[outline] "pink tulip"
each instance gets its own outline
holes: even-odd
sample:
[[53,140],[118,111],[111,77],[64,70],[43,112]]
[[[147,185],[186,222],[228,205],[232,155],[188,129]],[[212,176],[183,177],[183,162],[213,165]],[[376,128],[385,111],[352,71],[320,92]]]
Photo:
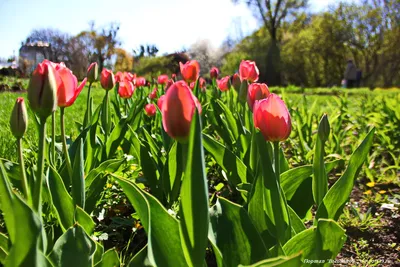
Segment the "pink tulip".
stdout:
[[155,116],[156,112],[156,106],[153,104],[147,104],[145,107],[145,111],[148,117],[149,116]]
[[165,85],[169,79],[168,75],[164,74],[159,76],[158,77],[158,84],[160,84]]
[[254,105],[253,114],[254,126],[260,130],[264,137],[268,141],[281,141],[286,140],[289,136],[291,132],[291,119],[290,114],[285,104],[280,97],[272,93],[265,99],[256,100]]
[[228,89],[229,91],[230,85],[230,76],[225,76],[225,77],[219,80],[217,80],[217,84],[219,89],[223,92],[227,91]]
[[168,135],[177,140],[181,142],[187,142],[188,137],[189,135],[190,127],[193,115],[197,108],[200,114],[201,112],[201,105],[188,86],[184,81],[178,81],[171,86],[166,93],[163,101],[161,110],[162,112],[162,120],[164,129]]
[[112,71],[104,68],[101,73],[100,82],[103,89],[107,90],[111,90],[115,85],[115,80],[114,75]]
[[65,67],[60,67],[56,72],[60,78],[61,82],[58,86],[57,94],[58,102],[58,107],[68,107],[73,104],[85,85],[87,80],[87,78],[84,79],[78,87],[78,82],[76,77],[71,70]]
[[250,110],[253,110],[254,101],[259,100],[269,97],[270,92],[267,85],[263,83],[254,83],[249,85],[248,89],[247,102],[249,106]]
[[186,64],[179,63],[180,65],[180,70],[184,81],[185,80],[189,85],[191,82],[195,82],[198,79],[200,71],[200,67],[199,63],[195,60],[192,60],[185,63]]
[[239,72],[241,81],[246,80],[250,82],[255,82],[258,80],[259,76],[259,71],[257,67],[255,62],[253,61],[246,60],[242,60],[239,67]]
[[119,83],[118,93],[120,97],[125,99],[130,98],[131,98],[135,89],[135,88],[132,82],[128,81],[129,80],[125,80],[120,82]]

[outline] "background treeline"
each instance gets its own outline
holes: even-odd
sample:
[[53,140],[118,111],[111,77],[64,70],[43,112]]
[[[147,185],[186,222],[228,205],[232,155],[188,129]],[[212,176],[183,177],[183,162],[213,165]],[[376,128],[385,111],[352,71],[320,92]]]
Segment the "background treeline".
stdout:
[[172,74],[179,70],[178,62],[196,58],[200,62],[202,75],[206,77],[209,69],[213,66],[219,67],[225,76],[236,72],[242,58],[255,60],[260,70],[260,81],[273,85],[294,85],[308,87],[340,86],[348,59],[352,59],[362,72],[361,86],[370,87],[385,87],[400,86],[400,0],[365,0],[354,2],[339,2],[329,7],[327,11],[312,14],[310,4],[304,0],[241,0],[246,2],[255,15],[260,19],[261,27],[252,34],[239,40],[228,37],[221,47],[214,49],[208,40],[203,40],[182,51],[159,56],[157,46],[146,44],[130,51],[122,49],[118,35],[119,25],[114,23],[99,29],[92,23],[87,31],[83,31],[76,36],[71,36],[54,29],[41,29],[33,31],[24,42],[44,41],[50,43],[51,53],[45,57],[56,62],[64,62],[79,77],[84,77],[89,62],[98,61],[101,70],[104,65],[116,71],[132,71],[150,78],[162,73]]

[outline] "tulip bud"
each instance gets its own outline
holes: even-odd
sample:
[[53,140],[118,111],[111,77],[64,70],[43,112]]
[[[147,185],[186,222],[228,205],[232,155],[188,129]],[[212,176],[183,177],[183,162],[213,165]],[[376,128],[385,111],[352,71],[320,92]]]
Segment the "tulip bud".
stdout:
[[318,134],[322,142],[324,142],[328,139],[330,132],[330,126],[327,114],[324,114],[321,119],[319,123],[318,130]]
[[201,105],[188,86],[184,81],[179,81],[171,85],[171,86],[166,93],[161,107],[162,117],[163,126],[166,133],[173,138],[183,143],[187,142],[190,130],[191,123],[196,107],[200,114],[201,112]]
[[56,74],[54,68],[51,64],[44,62],[46,63],[39,63],[35,70],[33,72],[29,83],[28,90],[28,98],[31,108],[40,118],[45,119],[53,113],[57,107],[57,89]]
[[157,101],[157,105],[160,110],[162,109],[162,107],[165,97],[165,95],[162,95],[162,97],[161,95]]
[[258,80],[259,76],[259,71],[257,67],[255,61],[243,60],[242,61],[240,64],[239,69],[240,77],[241,81],[246,80],[247,80],[250,82],[255,82]]
[[145,107],[145,111],[148,117],[149,116],[155,116],[156,112],[156,106],[153,104],[147,104]]
[[112,71],[104,68],[101,73],[100,82],[103,89],[107,90],[111,90],[115,85],[115,80],[114,75]]
[[227,76],[221,79],[222,80],[217,80],[217,84],[219,89],[223,92],[228,91],[230,87],[230,76]]
[[28,119],[26,107],[24,102],[24,98],[20,97],[18,97],[13,109],[12,112],[10,120],[10,126],[12,134],[17,138],[22,138],[27,129],[28,123]]
[[232,77],[232,85],[237,93],[239,93],[240,92],[241,82],[239,75],[236,72]]
[[123,81],[119,82],[119,84],[118,93],[120,97],[126,99],[131,98],[135,89],[134,84],[133,86],[132,82],[125,80],[127,81]]
[[186,64],[179,63],[180,65],[180,70],[184,81],[185,80],[189,85],[191,82],[195,82],[198,79],[200,71],[200,67],[199,63],[195,60],[192,60],[185,63]]
[[157,80],[158,84],[160,84],[165,85],[169,79],[168,75],[164,74],[157,77],[159,78]]
[[247,100],[248,88],[248,83],[245,79],[241,84],[239,92],[239,101],[244,104]]
[[262,83],[254,83],[249,85],[248,90],[247,98],[247,102],[251,111],[253,110],[254,103],[256,100],[260,100],[266,98],[267,98],[270,93],[268,88],[266,84]]
[[289,136],[291,132],[291,120],[289,112],[284,102],[280,98],[280,97],[272,93],[265,99],[255,101],[253,112],[254,127],[260,129],[260,130],[264,137],[268,141],[281,141],[286,140]]
[[90,84],[96,81],[97,81],[98,77],[98,66],[97,62],[92,62],[88,68],[87,73],[87,80]]
[[212,67],[210,71],[210,78],[213,79],[217,79],[219,74],[219,72],[218,68],[214,67]]
[[150,94],[149,95],[149,99],[151,100],[155,100],[153,99],[157,98],[157,88],[156,86]]

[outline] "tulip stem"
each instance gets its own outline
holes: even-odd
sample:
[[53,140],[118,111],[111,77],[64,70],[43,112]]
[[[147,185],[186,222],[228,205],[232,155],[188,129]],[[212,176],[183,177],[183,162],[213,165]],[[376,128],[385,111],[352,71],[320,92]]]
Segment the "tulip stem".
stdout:
[[30,202],[30,192],[28,188],[28,184],[25,169],[24,160],[23,155],[22,138],[18,138],[17,141],[17,147],[19,159],[20,168],[21,172],[22,180],[22,186],[23,192],[28,203]]
[[90,123],[91,119],[91,110],[89,110],[90,108],[90,100],[91,88],[92,84],[90,81],[88,89],[87,102],[87,110],[86,125],[83,126],[85,127]]
[[68,172],[70,179],[72,179],[72,166],[70,160],[68,151],[66,143],[65,128],[64,116],[64,112],[65,108],[61,106],[60,111],[61,130],[62,142],[63,152],[64,154]]
[[53,112],[52,115],[52,134],[51,151],[51,160],[53,165],[55,166],[56,163],[55,158],[56,158],[55,153],[55,130],[56,126],[55,117],[55,112]]
[[109,116],[109,92],[107,89],[105,97],[105,111],[104,109],[105,115],[105,121],[106,119],[105,126],[105,145],[106,145],[108,140],[109,130],[110,125],[109,124],[110,122],[108,118]]
[[274,149],[274,159],[275,171],[276,177],[279,185],[280,187],[280,161],[279,157],[280,157],[279,145],[279,141],[275,141],[274,143],[273,141]]
[[40,122],[39,131],[39,139],[38,156],[38,160],[36,180],[34,184],[33,201],[33,207],[40,215],[41,213],[41,195],[43,179],[44,165],[45,140],[46,126],[46,119],[48,118],[41,118]]

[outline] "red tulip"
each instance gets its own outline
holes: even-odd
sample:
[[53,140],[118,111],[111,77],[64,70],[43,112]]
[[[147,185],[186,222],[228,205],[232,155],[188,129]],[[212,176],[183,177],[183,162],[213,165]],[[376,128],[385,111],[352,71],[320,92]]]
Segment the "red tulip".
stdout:
[[217,79],[219,74],[219,72],[218,68],[214,67],[212,67],[210,71],[210,75],[211,79]]
[[115,85],[115,80],[114,75],[112,71],[104,68],[101,73],[100,82],[103,89],[107,90],[111,90]]
[[217,84],[219,89],[223,92],[229,90],[230,86],[230,76],[225,76],[225,77],[219,80],[217,80]]
[[78,82],[76,77],[71,70],[65,67],[61,67],[56,71],[59,77],[61,82],[58,86],[57,94],[58,102],[58,107],[68,107],[73,104],[85,85],[87,80],[87,78],[84,79],[78,87]]
[[[199,87],[203,92],[206,88],[206,82],[204,78],[200,77],[199,80]],[[196,82],[191,82],[189,86],[192,90],[194,89],[195,85]]]
[[157,101],[157,105],[161,111],[162,107],[165,97],[165,95],[162,95],[162,97],[161,95]]
[[247,102],[249,106],[250,110],[253,110],[254,101],[259,100],[269,97],[270,92],[266,84],[262,83],[254,83],[249,85],[248,90],[247,98]]
[[132,96],[135,88],[133,84],[133,83],[127,80],[126,80],[119,82],[119,84],[118,93],[121,98],[125,98],[125,99],[133,97]]
[[255,61],[243,60],[242,61],[240,64],[239,69],[240,77],[241,81],[246,80],[247,80],[250,82],[255,82],[258,80],[259,76],[259,71],[257,67]]
[[167,90],[173,83],[174,85],[174,80],[173,79],[169,79],[171,80],[168,80],[165,86],[165,90]]
[[148,117],[149,116],[154,116],[156,113],[156,106],[153,104],[147,104],[145,107],[145,111]]
[[158,84],[162,84],[162,85],[166,84],[169,79],[168,75],[163,74],[163,75],[158,76]]
[[171,79],[174,81],[176,81],[176,75],[174,72],[171,76]]
[[240,91],[241,83],[240,77],[236,72],[232,77],[232,85],[237,92],[239,92]]
[[287,108],[285,104],[280,97],[272,93],[265,99],[256,100],[254,105],[253,114],[254,126],[260,130],[264,137],[268,141],[281,141],[286,140],[289,136],[291,132],[291,118]]
[[125,75],[125,77],[128,81],[133,82],[133,81],[136,77],[136,74],[133,74],[129,72],[126,72]]
[[184,81],[185,80],[189,85],[189,83],[194,82],[198,79],[200,71],[200,67],[199,63],[195,60],[192,60],[185,63],[186,64],[179,63],[180,65],[180,70]]
[[168,135],[177,140],[181,142],[186,142],[189,135],[190,128],[193,115],[197,108],[200,114],[201,112],[201,106],[197,98],[193,94],[187,84],[183,81],[178,81],[171,86],[166,93],[163,101],[161,110],[162,114],[162,120],[164,129]]
[[46,118],[52,114],[56,110],[57,106],[57,91],[58,87],[57,80],[57,76],[59,78],[52,64],[48,61],[44,61],[38,64],[36,68],[33,72],[31,78],[29,82],[28,90],[28,98],[31,109],[41,118]]
[[10,121],[10,125],[11,133],[17,138],[22,138],[27,129],[28,125],[28,119],[27,110],[25,105],[24,98],[20,97],[18,97],[11,114]]
[[157,98],[157,88],[156,86],[150,94],[149,93],[149,98],[152,100],[156,98]]
[[135,85],[139,87],[141,86],[145,86],[146,84],[146,79],[143,77],[137,77],[135,80]]

